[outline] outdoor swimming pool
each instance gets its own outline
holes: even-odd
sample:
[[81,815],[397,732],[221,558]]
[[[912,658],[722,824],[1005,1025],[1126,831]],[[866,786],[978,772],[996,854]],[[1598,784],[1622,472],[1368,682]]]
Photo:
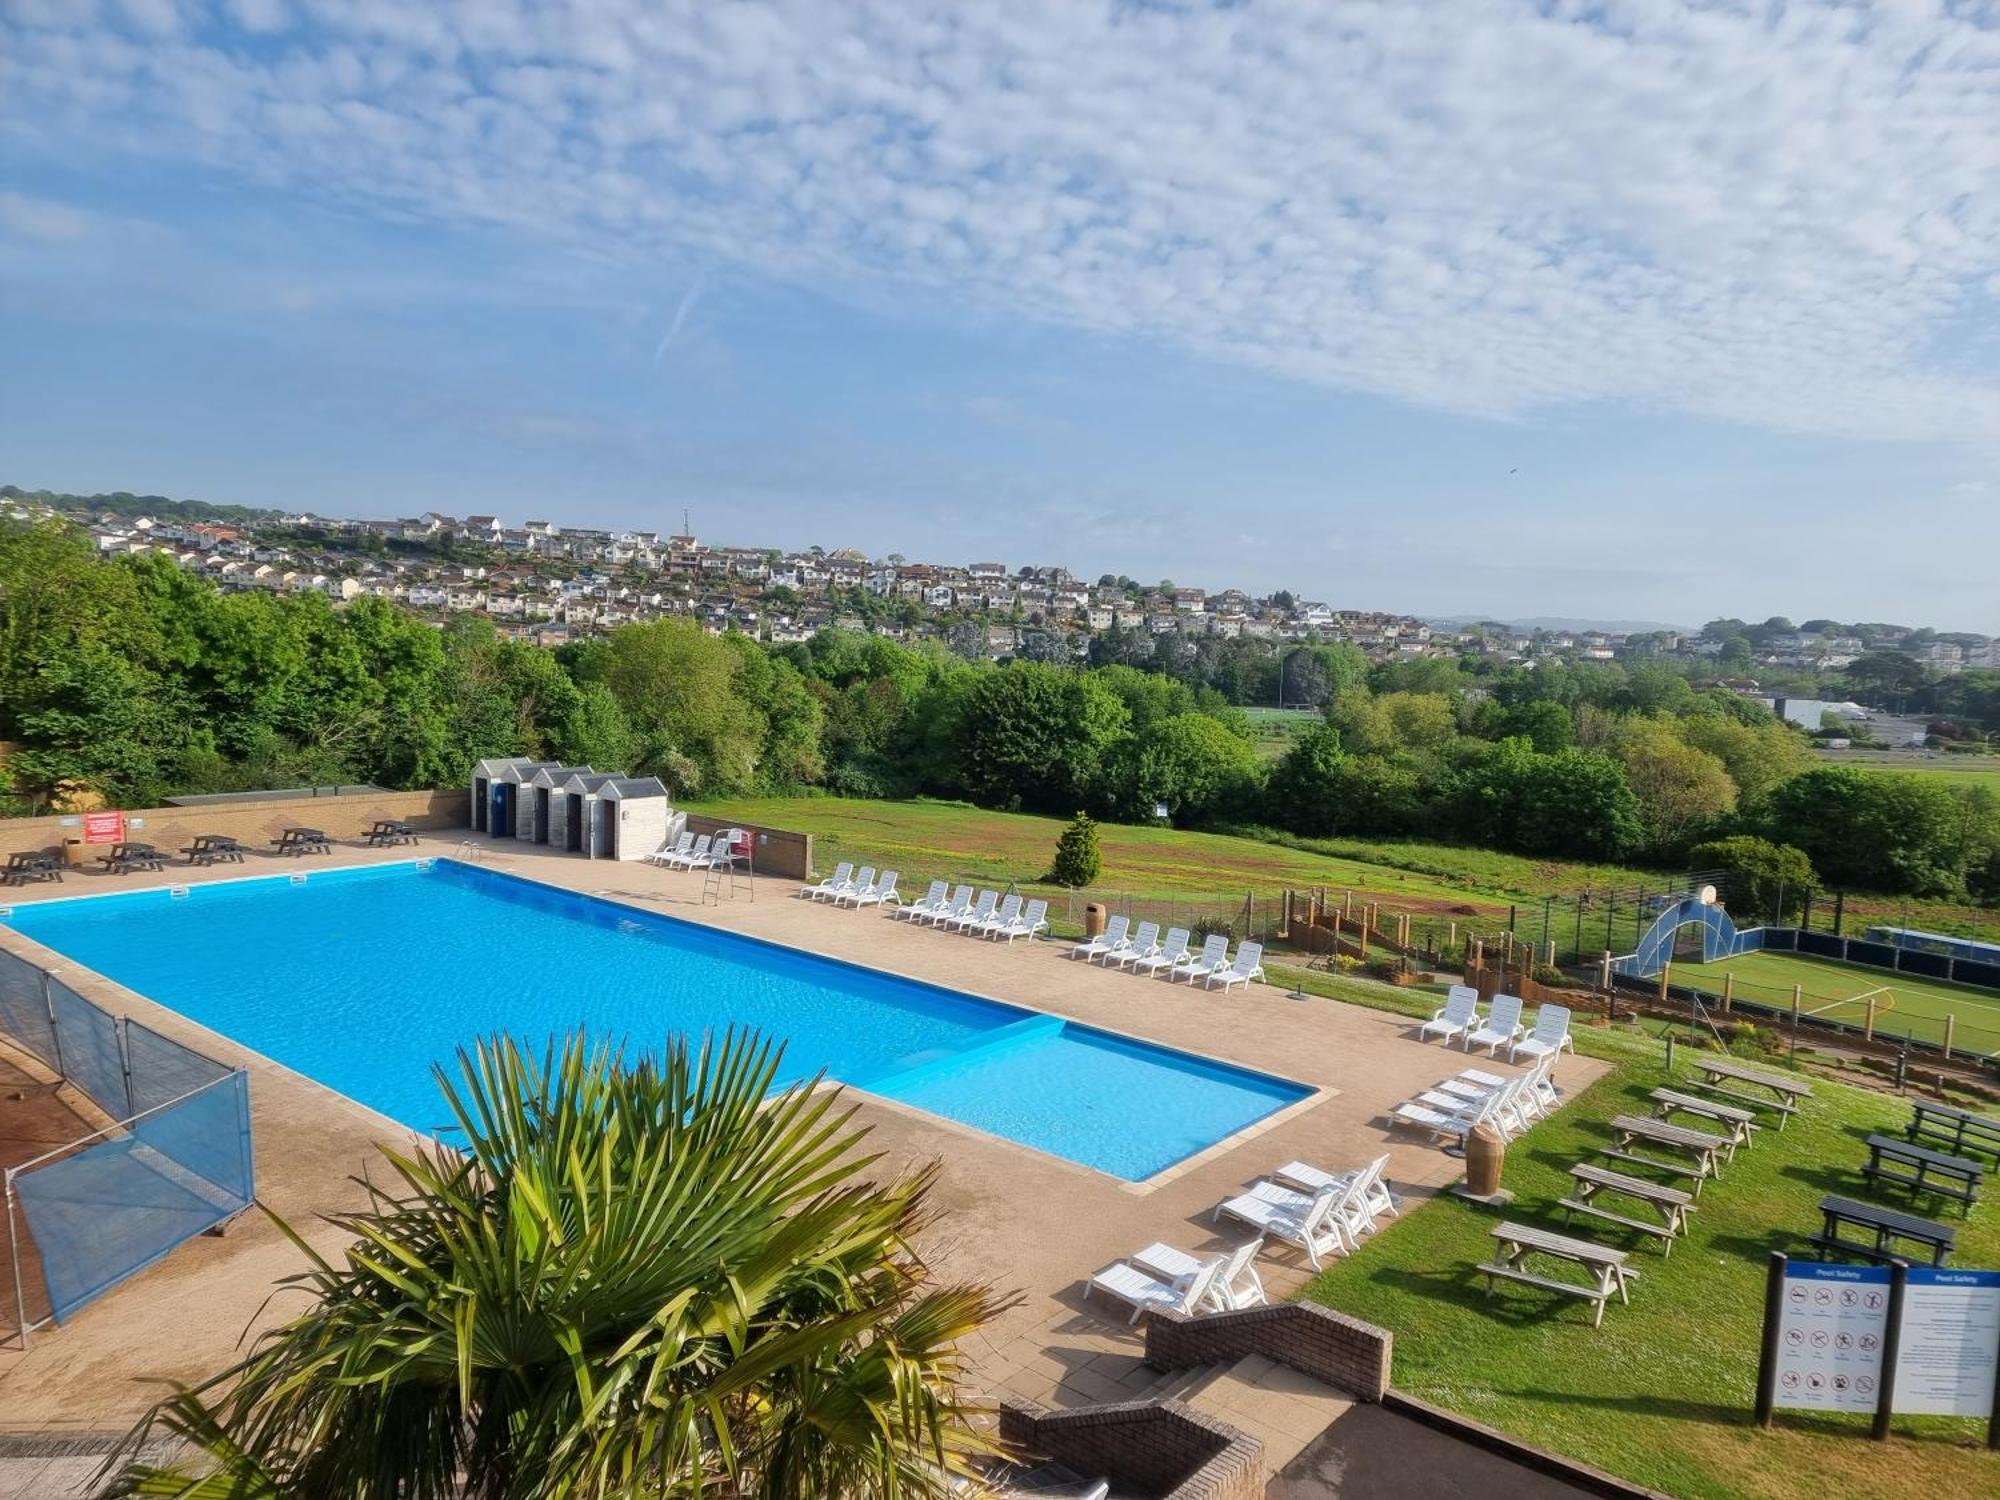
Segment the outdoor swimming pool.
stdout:
[[1142,1180],[1309,1094],[1306,1086],[969,995],[446,860],[238,880],[20,905],[4,920],[26,936],[416,1130],[440,1129],[447,1121],[430,1070],[474,1038],[504,1030],[531,1044],[576,1028],[638,1047],[655,1046],[666,1033],[749,1026],[787,1041],[785,1073],[802,1078],[818,1073],[1128,1180]]

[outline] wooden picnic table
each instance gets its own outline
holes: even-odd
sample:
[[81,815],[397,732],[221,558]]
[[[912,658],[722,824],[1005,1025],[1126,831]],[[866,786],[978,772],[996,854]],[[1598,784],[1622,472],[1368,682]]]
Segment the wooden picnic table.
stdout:
[[[1694,1179],[1693,1192],[1698,1196],[1706,1177],[1720,1177],[1722,1162],[1732,1145],[1728,1138],[1652,1117],[1619,1114],[1610,1123],[1617,1141],[1614,1147],[1600,1148],[1599,1154],[1644,1167]],[[1641,1141],[1686,1154],[1694,1160],[1690,1167],[1634,1153],[1630,1148]]]
[[[1576,1185],[1571,1196],[1558,1200],[1567,1217],[1582,1212],[1635,1231],[1661,1238],[1664,1255],[1670,1255],[1674,1239],[1686,1230],[1686,1217],[1694,1210],[1694,1195],[1688,1191],[1644,1179],[1586,1162],[1578,1162],[1569,1169]],[[1651,1221],[1607,1209],[1595,1200],[1604,1193],[1639,1200],[1659,1212],[1660,1219]]]
[[303,855],[307,853],[330,853],[330,841],[323,831],[307,827],[286,827],[278,839],[274,840],[275,852],[280,855]]
[[364,837],[365,842],[375,847],[385,847],[398,844],[413,844],[417,842],[417,834],[406,821],[399,819],[377,819]]
[[[1829,1194],[1820,1202],[1824,1228],[1808,1241],[1828,1252],[1859,1255],[1878,1262],[1908,1258],[1891,1249],[1891,1241],[1904,1240],[1920,1245],[1929,1251],[1932,1266],[1942,1266],[1955,1243],[1954,1227],[1882,1206]],[[1872,1243],[1844,1237],[1840,1232],[1843,1225],[1851,1225],[1872,1236]]]
[[[1581,1297],[1594,1304],[1593,1327],[1601,1325],[1604,1304],[1614,1292],[1628,1304],[1627,1281],[1639,1274],[1626,1266],[1627,1253],[1607,1246],[1509,1221],[1493,1227],[1491,1233],[1498,1246],[1495,1259],[1475,1268],[1486,1276],[1487,1296],[1493,1296],[1496,1278],[1510,1279],[1565,1295]],[[1537,1254],[1582,1266],[1593,1279],[1588,1285],[1538,1274],[1527,1269],[1528,1256]]]
[[8,855],[4,871],[0,873],[0,884],[24,884],[30,881],[63,881],[64,869],[61,854],[51,850],[17,851]]
[[1914,1143],[1927,1144],[1961,1155],[1970,1150],[2000,1158],[2000,1121],[1949,1106],[1919,1100],[1913,1102],[1913,1116],[1905,1131],[1907,1138]]
[[247,851],[235,837],[224,835],[197,835],[190,846],[183,847],[179,852],[186,856],[190,865],[205,865],[224,860],[241,863]]
[[137,842],[120,842],[112,845],[111,850],[98,858],[106,872],[122,875],[135,870],[157,870],[163,867],[164,857],[151,843]]
[[1761,1126],[1752,1112],[1748,1109],[1662,1087],[1652,1090],[1650,1096],[1656,1104],[1658,1117],[1665,1119],[1676,1113],[1692,1114],[1728,1128],[1729,1155],[1732,1160],[1736,1146],[1747,1146],[1753,1143],[1753,1132]]
[[[1811,1085],[1802,1080],[1746,1066],[1729,1060],[1696,1055],[1693,1066],[1705,1076],[1701,1086],[1712,1092],[1738,1102],[1775,1112],[1778,1117],[1778,1127],[1782,1132],[1792,1115],[1798,1112],[1801,1099],[1812,1096]],[[1749,1093],[1729,1083],[1748,1085],[1768,1090],[1774,1098]]]
[[1872,1133],[1867,1139],[1871,1159],[1862,1171],[1866,1178],[1907,1188],[1914,1193],[1928,1193],[1960,1200],[1967,1214],[1978,1195],[1985,1169],[1983,1162],[1941,1152],[1890,1136]]

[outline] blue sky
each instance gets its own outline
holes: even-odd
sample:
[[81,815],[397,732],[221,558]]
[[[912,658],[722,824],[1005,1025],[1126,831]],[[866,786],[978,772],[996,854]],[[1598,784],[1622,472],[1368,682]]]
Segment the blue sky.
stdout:
[[10,0],[0,42],[0,479],[72,490],[122,488],[349,513],[470,512],[669,527],[686,507],[707,539],[1025,562],[1298,592],[1364,608],[1698,621],[1717,613],[1901,619],[2000,633],[2000,17],[1989,4],[1687,5],[1668,0],[1429,7],[1258,0],[1237,4],[630,3],[419,5],[321,0]]

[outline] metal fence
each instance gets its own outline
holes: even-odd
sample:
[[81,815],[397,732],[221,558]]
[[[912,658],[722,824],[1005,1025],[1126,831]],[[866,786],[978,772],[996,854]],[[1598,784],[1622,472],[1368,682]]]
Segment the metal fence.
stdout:
[[24,1345],[34,1329],[66,1318],[186,1241],[249,1208],[255,1193],[247,1073],[215,1061],[135,1021],[103,1011],[51,972],[0,949],[0,1034],[45,1067],[103,1116],[106,1122],[3,1173],[12,1311]]

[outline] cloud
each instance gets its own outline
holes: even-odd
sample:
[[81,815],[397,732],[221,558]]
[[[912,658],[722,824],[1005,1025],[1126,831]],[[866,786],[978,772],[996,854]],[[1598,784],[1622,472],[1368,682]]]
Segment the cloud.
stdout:
[[13,237],[44,243],[67,243],[83,239],[91,231],[91,219],[89,215],[68,205],[8,192],[0,192],[0,229]]
[[1719,417],[1782,430],[1894,438],[2000,438],[2000,369],[1962,327],[1992,315],[2000,271],[2000,18],[1984,3],[1687,4],[1679,0],[1503,0],[1453,10],[1389,3],[1265,0],[1215,7],[1028,0],[976,9],[944,0],[495,2],[459,10],[360,0],[228,6],[239,26],[162,0],[113,12],[22,6],[8,38],[12,100],[42,150],[196,162],[376,214],[545,235],[640,264],[687,258],[885,303],[928,292],[996,313],[1155,341],[1283,376],[1463,413],[1517,418],[1597,403]]

